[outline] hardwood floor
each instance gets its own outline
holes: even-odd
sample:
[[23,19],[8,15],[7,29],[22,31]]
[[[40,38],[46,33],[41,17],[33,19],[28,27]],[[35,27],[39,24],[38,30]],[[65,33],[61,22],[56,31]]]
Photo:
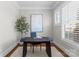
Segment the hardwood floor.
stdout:
[[[69,57],[66,53],[59,48],[56,44],[51,44],[51,46],[56,48],[58,51],[59,52],[64,56],[62,57]],[[9,57],[20,47],[22,47],[22,45],[17,44],[17,45],[12,51],[8,53],[5,57]],[[46,45],[42,45],[40,46],[44,46]],[[28,46],[30,46],[29,44]]]

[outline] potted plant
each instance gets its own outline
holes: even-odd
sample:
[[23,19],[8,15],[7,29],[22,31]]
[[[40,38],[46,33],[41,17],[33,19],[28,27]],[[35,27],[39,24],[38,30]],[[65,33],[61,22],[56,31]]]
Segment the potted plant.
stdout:
[[16,27],[17,33],[18,31],[21,35],[21,39],[22,38],[24,33],[25,34],[28,32],[29,26],[26,20],[26,17],[22,16],[21,17],[17,19],[16,23]]

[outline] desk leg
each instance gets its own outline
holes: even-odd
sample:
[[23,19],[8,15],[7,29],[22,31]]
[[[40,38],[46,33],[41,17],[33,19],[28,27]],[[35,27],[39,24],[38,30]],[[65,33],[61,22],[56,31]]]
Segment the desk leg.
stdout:
[[23,57],[25,57],[27,52],[27,43],[24,42],[23,45]]
[[48,56],[51,57],[51,45],[49,41],[47,44],[46,42],[46,51]]

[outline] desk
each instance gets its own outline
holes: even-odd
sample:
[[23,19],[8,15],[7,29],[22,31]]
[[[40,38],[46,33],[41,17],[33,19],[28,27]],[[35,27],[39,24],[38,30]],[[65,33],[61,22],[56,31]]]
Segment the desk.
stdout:
[[27,53],[27,44],[29,43],[34,44],[38,44],[45,43],[46,45],[46,52],[49,57],[51,57],[51,44],[49,39],[48,38],[48,37],[36,38],[34,39],[30,37],[24,37],[26,38],[22,38],[21,41],[22,43],[23,41],[23,55],[21,56],[25,57]]

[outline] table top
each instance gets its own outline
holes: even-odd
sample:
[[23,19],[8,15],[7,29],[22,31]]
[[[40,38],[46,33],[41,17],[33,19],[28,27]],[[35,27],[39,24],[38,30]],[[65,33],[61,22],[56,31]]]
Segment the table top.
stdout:
[[37,38],[25,37],[23,38],[19,41],[24,42],[50,42],[51,40],[47,37]]

